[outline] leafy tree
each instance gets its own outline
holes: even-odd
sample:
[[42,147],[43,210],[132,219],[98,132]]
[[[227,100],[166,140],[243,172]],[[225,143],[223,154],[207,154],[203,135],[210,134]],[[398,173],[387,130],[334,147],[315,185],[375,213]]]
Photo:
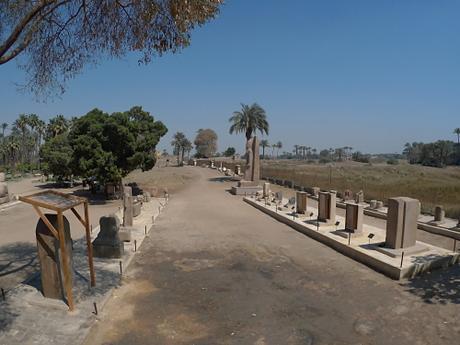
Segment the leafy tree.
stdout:
[[216,16],[223,0],[184,1],[180,0],[123,0],[111,1],[95,0],[91,1],[83,0],[9,0],[0,2],[0,65],[8,62],[21,55],[24,67],[29,76],[29,88],[37,93],[56,88],[63,90],[63,82],[79,73],[85,65],[95,63],[103,56],[119,58],[132,51],[140,53],[140,62],[148,64],[153,56],[171,52],[175,53],[190,44],[190,34],[196,26],[200,26]]
[[269,140],[264,139],[262,140],[261,140],[259,144],[262,148],[262,159],[265,159],[265,149],[268,147],[270,147],[270,145],[268,141]]
[[[182,165],[183,161],[183,155],[185,151],[185,146],[187,146],[189,141],[186,137],[184,133],[180,132],[176,132],[173,137],[171,144],[173,147],[173,154],[177,156],[177,160],[178,164]],[[181,156],[182,153],[182,158]]]
[[268,135],[269,129],[269,124],[268,124],[265,110],[256,103],[255,103],[250,106],[241,103],[242,108],[241,111],[235,111],[228,121],[232,124],[229,130],[230,134],[244,132],[247,140],[251,138],[256,131],[260,131],[262,135],[263,133]]
[[231,157],[231,156],[235,155],[236,151],[234,147],[229,147],[223,152],[223,156],[227,157]]
[[208,158],[214,156],[217,151],[217,141],[218,137],[215,131],[211,129],[199,129],[195,138],[194,143],[196,152],[198,157],[204,157]]
[[51,174],[67,180],[72,174],[71,164],[72,162],[73,151],[68,139],[68,134],[64,133],[56,136],[47,141],[41,148],[40,155],[43,163],[43,169],[46,174]]
[[94,176],[99,182],[104,183],[108,182],[119,183],[123,177],[136,168],[140,168],[145,171],[151,169],[156,161],[155,148],[161,137],[166,134],[167,129],[161,122],[157,121],[147,112],[137,105],[126,112],[118,112],[110,115],[98,109],[93,110],[75,121],[69,133],[69,142],[73,152],[71,165],[73,173],[86,178]]

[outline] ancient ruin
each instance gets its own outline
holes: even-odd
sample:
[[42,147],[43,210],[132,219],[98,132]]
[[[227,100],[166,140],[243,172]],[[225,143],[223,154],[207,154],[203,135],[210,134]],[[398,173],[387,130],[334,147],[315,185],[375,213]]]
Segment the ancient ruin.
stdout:
[[119,235],[120,223],[118,217],[114,214],[109,215],[101,217],[99,221],[100,226],[100,230],[97,237],[93,242],[93,249],[95,257],[104,258],[121,258],[124,252],[124,245]]
[[306,214],[307,210],[308,198],[308,196],[306,192],[297,191],[296,194],[296,213],[301,214]]
[[5,181],[5,173],[1,172],[0,173],[0,204],[2,204],[10,201],[7,184]]
[[335,223],[336,219],[336,194],[335,190],[330,192],[319,192],[318,209],[318,221],[322,222],[327,224],[327,225]]
[[256,193],[262,189],[259,185],[260,174],[259,153],[259,142],[256,136],[247,141],[246,146],[246,169],[244,173],[243,179],[239,181],[237,186],[232,187],[232,193],[236,195],[250,195]]

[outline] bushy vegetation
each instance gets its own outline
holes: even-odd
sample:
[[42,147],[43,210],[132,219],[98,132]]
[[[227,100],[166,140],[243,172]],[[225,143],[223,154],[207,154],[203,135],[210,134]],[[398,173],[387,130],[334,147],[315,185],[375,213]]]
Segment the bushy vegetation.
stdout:
[[449,165],[460,165],[460,144],[452,141],[440,140],[432,143],[419,143],[415,142],[411,144],[407,143],[405,146],[403,153],[411,164],[419,164],[436,167],[443,167]]

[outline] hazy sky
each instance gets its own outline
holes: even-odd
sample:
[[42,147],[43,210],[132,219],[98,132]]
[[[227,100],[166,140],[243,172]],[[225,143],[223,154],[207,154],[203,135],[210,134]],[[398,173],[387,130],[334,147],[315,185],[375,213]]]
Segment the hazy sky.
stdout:
[[44,119],[61,113],[69,117],[83,114],[96,107],[108,112],[127,110],[134,105],[141,105],[169,127],[169,134],[161,140],[160,147],[169,149],[172,133],[182,131],[193,140],[197,128],[213,128],[219,134],[219,151],[234,145],[240,152],[243,148],[243,136],[228,135],[228,117],[244,103],[257,102],[266,109],[271,128],[268,141],[282,141],[285,149],[291,151],[294,144],[323,148],[349,146],[367,152],[400,152],[405,142],[455,138],[451,131],[460,125],[460,1],[448,0],[315,0],[227,0],[218,19],[193,32],[192,45],[181,53],[156,59],[149,66],[137,66],[137,56],[132,55],[123,60],[102,61],[98,67],[85,69],[79,77],[69,82],[67,91],[61,98],[44,104],[35,102],[32,95],[19,93],[13,83],[23,81],[24,75],[14,62],[0,66],[0,116],[2,121],[12,122],[19,113],[36,113]]

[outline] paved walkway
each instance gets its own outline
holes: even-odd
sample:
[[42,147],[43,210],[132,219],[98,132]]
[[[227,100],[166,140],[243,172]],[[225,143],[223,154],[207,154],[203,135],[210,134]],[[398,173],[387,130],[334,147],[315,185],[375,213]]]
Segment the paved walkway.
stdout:
[[239,344],[270,345],[325,344],[329,345],[360,344],[458,344],[460,337],[460,271],[457,266],[448,271],[439,271],[409,282],[393,281],[274,220],[225,191],[232,184],[221,181],[216,172],[209,169],[186,167],[195,171],[199,179],[177,195],[172,195],[168,207],[141,248],[132,265],[126,282],[116,293],[105,309],[87,344],[159,344]]

